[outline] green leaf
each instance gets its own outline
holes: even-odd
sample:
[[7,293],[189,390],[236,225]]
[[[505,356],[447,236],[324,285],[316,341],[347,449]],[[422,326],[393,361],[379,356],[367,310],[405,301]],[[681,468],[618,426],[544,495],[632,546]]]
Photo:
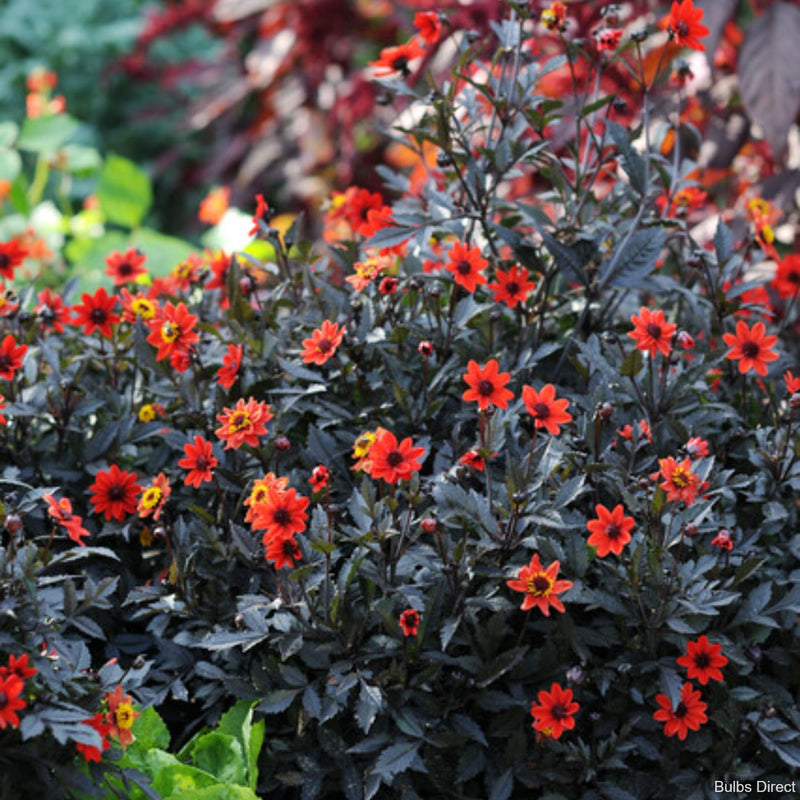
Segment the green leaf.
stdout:
[[193,792],[219,783],[210,773],[183,764],[173,764],[160,769],[157,774],[153,776],[153,787],[163,798],[172,798],[197,797]]
[[136,718],[132,730],[136,744],[145,749],[159,748],[166,751],[170,743],[170,734],[166,725],[156,710],[150,707],[141,712],[140,716]]
[[245,785],[247,777],[243,749],[239,741],[233,736],[214,731],[205,734],[196,739],[191,749],[195,766],[214,776],[222,783],[232,783],[240,785]]
[[644,363],[642,353],[639,349],[635,348],[625,357],[620,369],[620,375],[628,377],[634,377],[640,373]]
[[21,170],[22,162],[20,155],[16,150],[4,147],[0,147],[0,179],[12,182],[17,178]]
[[13,145],[19,133],[19,127],[14,122],[8,121],[0,122],[0,147],[9,148]]
[[252,720],[255,702],[240,700],[220,718],[217,728],[218,732],[235,736],[241,744],[247,763],[248,782],[251,789],[255,790],[258,779],[258,758],[261,751],[265,735],[265,722],[261,720],[254,724]]
[[111,155],[106,160],[101,173],[96,193],[101,210],[110,222],[126,227],[134,228],[140,225],[152,202],[152,189],[149,177],[133,162],[119,156]]
[[78,122],[67,114],[61,114],[26,119],[23,125],[21,134],[17,144],[18,149],[37,153],[50,154],[66,143],[78,128]]

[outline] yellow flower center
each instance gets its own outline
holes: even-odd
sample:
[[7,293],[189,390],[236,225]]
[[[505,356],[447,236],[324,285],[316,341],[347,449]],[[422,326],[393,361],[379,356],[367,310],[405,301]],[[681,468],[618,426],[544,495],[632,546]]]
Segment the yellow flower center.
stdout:
[[168,343],[172,343],[178,338],[180,331],[178,327],[171,323],[165,322],[161,329],[161,335],[163,340]]
[[370,450],[372,445],[376,438],[375,434],[371,432],[363,433],[355,440],[353,450],[353,458],[360,459],[366,457]]
[[775,239],[775,235],[773,230],[770,225],[764,225],[759,232],[760,238],[765,242],[769,244],[773,243]]
[[126,703],[122,703],[116,708],[115,717],[117,727],[121,729],[130,729],[133,725],[135,718],[135,713],[132,705]]
[[151,509],[156,507],[160,501],[162,496],[162,490],[154,485],[145,491],[141,499],[141,504],[144,509]]
[[686,469],[683,467],[677,467],[673,473],[671,479],[674,486],[679,489],[686,488],[691,482]]
[[146,404],[141,407],[138,413],[138,419],[143,422],[148,422],[154,420],[156,416],[155,410],[152,404]]
[[548,597],[552,590],[554,582],[545,572],[541,572],[531,575],[526,579],[527,593],[537,597]]
[[233,413],[230,418],[228,424],[228,433],[235,433],[246,428],[252,424],[252,423],[249,413],[245,410],[241,410]]
[[130,310],[139,318],[143,320],[147,320],[152,319],[155,315],[155,306],[151,301],[141,298],[133,301],[130,306]]

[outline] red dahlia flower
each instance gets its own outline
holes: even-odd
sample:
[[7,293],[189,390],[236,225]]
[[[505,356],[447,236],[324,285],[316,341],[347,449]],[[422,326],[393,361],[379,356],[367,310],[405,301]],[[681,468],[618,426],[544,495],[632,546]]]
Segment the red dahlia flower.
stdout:
[[13,280],[15,268],[23,263],[28,254],[28,250],[20,245],[20,244],[16,239],[6,242],[0,242],[0,276],[8,280]]
[[253,513],[252,526],[254,530],[265,530],[264,543],[268,544],[276,537],[290,537],[305,530],[307,517],[306,509],[310,503],[308,498],[298,494],[293,487],[285,490],[273,489],[268,491],[264,500],[252,506]]
[[624,547],[631,539],[631,531],[635,524],[633,518],[625,516],[623,505],[619,504],[610,512],[603,504],[597,504],[595,508],[597,519],[589,521],[586,526],[591,534],[587,540],[589,545],[597,548],[598,557],[604,557],[611,553],[619,555]]
[[654,719],[665,723],[664,733],[668,736],[678,735],[679,739],[684,740],[689,730],[698,730],[701,724],[707,722],[706,710],[707,704],[701,701],[701,691],[694,691],[691,683],[685,682],[680,693],[681,698],[677,707],[673,708],[670,698],[662,694],[656,695],[656,701],[662,707],[653,714]]
[[420,616],[418,611],[414,609],[407,609],[400,614],[399,623],[405,636],[408,637],[417,635],[420,622]]
[[405,438],[400,444],[393,434],[385,430],[380,430],[369,450],[370,476],[375,479],[383,478],[387,483],[396,483],[401,480],[407,480],[411,478],[412,473],[419,470],[421,465],[418,459],[424,455],[425,451],[424,447],[415,447],[410,437]]
[[15,374],[20,368],[28,348],[25,344],[18,345],[16,340],[13,335],[7,334],[0,344],[0,378],[10,381],[13,380]]
[[399,71],[404,78],[410,75],[409,62],[424,55],[424,50],[416,38],[412,38],[409,42],[396,46],[382,49],[378,60],[369,62],[369,66],[375,68],[375,77],[388,77]]
[[26,702],[20,697],[24,689],[24,682],[17,674],[11,674],[7,676],[0,676],[0,728],[4,729],[8,726],[15,728],[19,727],[20,721],[16,712],[26,706]]
[[538,704],[532,703],[530,711],[534,719],[533,727],[536,731],[543,732],[555,739],[559,738],[564,731],[573,729],[575,725],[574,715],[579,709],[579,704],[573,701],[573,693],[571,689],[563,689],[558,683],[553,683],[550,692],[540,691],[537,696]]
[[4,667],[0,667],[0,676],[6,677],[11,675],[15,675],[24,681],[36,675],[38,671],[37,668],[28,666],[28,654],[26,653],[18,657],[13,654],[9,655],[8,665]]
[[488,266],[488,261],[481,257],[480,248],[468,246],[456,241],[450,249],[448,253],[449,260],[445,268],[453,274],[456,284],[461,286],[469,292],[474,292],[477,286],[486,284],[487,280],[482,271]]
[[81,296],[82,304],[74,306],[72,310],[74,314],[73,323],[77,325],[84,325],[84,335],[89,335],[97,329],[104,338],[112,338],[112,325],[120,323],[120,316],[113,311],[117,303],[116,296],[108,296],[105,288],[101,287],[93,295],[85,293]]
[[201,483],[208,482],[213,479],[213,468],[218,465],[218,461],[213,455],[212,444],[199,435],[195,435],[194,442],[184,444],[185,457],[178,461],[178,466],[190,470],[184,480],[185,485],[199,487]]
[[678,463],[672,456],[664,459],[659,459],[660,472],[651,475],[652,480],[656,480],[660,477],[664,480],[659,486],[667,492],[666,498],[667,502],[684,502],[687,506],[694,503],[699,492],[707,488],[707,482],[701,482],[699,476],[691,471],[691,462],[689,458],[685,458],[682,462]]
[[688,641],[686,654],[676,660],[678,664],[687,668],[687,678],[692,679],[697,679],[701,685],[706,685],[710,679],[722,682],[723,678],[720,668],[725,666],[728,662],[728,658],[721,654],[721,644],[710,644],[706,635],[702,635],[697,641]]
[[700,23],[704,15],[703,9],[694,7],[693,0],[681,0],[681,2],[673,2],[668,22],[667,29],[671,40],[680,46],[686,46],[699,51],[705,51],[705,47],[698,39],[709,35],[709,29]]
[[565,592],[573,586],[572,581],[555,580],[561,565],[559,561],[555,561],[546,568],[542,567],[538,554],[534,554],[529,565],[521,567],[518,573],[517,579],[507,581],[507,586],[513,590],[525,593],[525,597],[521,606],[521,610],[525,611],[536,606],[545,616],[549,616],[551,606],[559,612],[564,612],[565,608],[558,597],[560,593]]
[[92,493],[91,502],[95,508],[95,513],[104,513],[107,520],[114,519],[121,522],[128,514],[135,512],[137,508],[137,499],[142,487],[136,483],[137,476],[135,472],[126,472],[120,469],[116,464],[112,464],[109,471],[101,471],[97,473],[95,483],[88,487]]
[[266,560],[273,563],[275,570],[286,567],[294,568],[296,562],[302,560],[302,553],[300,549],[292,536],[284,536],[282,535],[271,538],[266,533],[263,540],[266,547]]
[[663,312],[659,310],[652,312],[647,307],[642,307],[638,316],[634,314],[631,318],[634,325],[634,330],[628,333],[629,337],[636,340],[636,347],[643,352],[648,352],[652,358],[658,352],[667,357],[671,350],[671,340],[677,326],[675,324],[666,322]]
[[546,384],[540,392],[527,385],[522,387],[522,398],[528,412],[534,419],[536,429],[543,427],[552,435],[557,436],[560,432],[560,426],[572,421],[572,416],[565,410],[570,403],[565,399],[556,399],[554,385]]
[[112,251],[105,259],[107,266],[105,274],[111,276],[115,286],[122,286],[129,282],[135,281],[140,276],[147,273],[143,266],[147,257],[137,248],[130,248],[123,253]]
[[245,443],[253,447],[258,447],[258,438],[268,433],[265,423],[273,418],[269,405],[250,397],[246,402],[240,398],[234,408],[224,408],[224,413],[217,416],[217,420],[222,424],[215,432],[218,437],[226,442],[225,449],[237,449]]
[[314,330],[311,337],[303,340],[304,350],[301,355],[304,363],[314,363],[321,366],[332,357],[341,343],[344,333],[344,327],[340,328],[337,324],[325,320],[319,329]]
[[180,302],[177,306],[168,301],[164,306],[149,323],[150,332],[147,338],[148,342],[157,348],[156,360],[162,360],[168,357],[172,359],[173,354],[177,352],[187,354],[191,348],[199,340],[199,335],[194,329],[197,323],[198,317],[190,313],[184,303]]
[[65,528],[70,539],[82,546],[86,546],[82,539],[90,535],[89,531],[84,528],[82,524],[82,517],[73,514],[71,502],[68,498],[62,498],[58,500],[51,494],[45,493],[42,498],[48,503],[48,515]]
[[469,360],[467,372],[463,376],[464,381],[470,386],[461,396],[467,402],[476,401],[480,410],[485,410],[491,404],[503,409],[508,408],[508,400],[513,398],[513,393],[504,387],[510,381],[510,374],[506,372],[498,372],[499,366],[496,359],[491,359],[483,368],[474,360]]
[[86,762],[100,762],[102,758],[102,752],[110,748],[110,744],[107,738],[110,733],[112,728],[111,724],[105,721],[104,713],[100,712],[89,719],[83,721],[83,724],[90,726],[101,736],[101,747],[76,742],[76,750],[82,755]]
[[162,471],[156,477],[150,487],[144,490],[139,500],[137,508],[140,518],[148,518],[151,514],[156,521],[160,518],[165,502],[171,493],[170,480]]
[[529,278],[528,270],[514,265],[509,271],[496,270],[496,282],[487,284],[493,292],[495,302],[504,302],[512,308],[526,300],[530,291],[534,290],[535,284]]
[[726,333],[722,335],[725,342],[731,349],[726,355],[726,359],[739,361],[738,368],[740,373],[744,374],[753,368],[759,376],[765,376],[768,370],[767,363],[779,359],[778,354],[771,349],[777,341],[777,336],[765,336],[765,324],[761,322],[755,323],[752,328],[748,328],[747,324],[741,320],[737,322],[735,334]]
[[242,345],[238,345],[228,344],[226,355],[223,355],[223,366],[217,372],[217,383],[227,390],[229,390],[237,378],[241,364],[243,351]]

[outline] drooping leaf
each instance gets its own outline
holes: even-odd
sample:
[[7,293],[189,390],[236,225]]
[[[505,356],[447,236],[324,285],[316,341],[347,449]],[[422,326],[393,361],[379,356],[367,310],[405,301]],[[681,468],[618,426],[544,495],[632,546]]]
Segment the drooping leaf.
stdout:
[[790,128],[800,109],[800,8],[796,3],[775,2],[747,27],[739,58],[739,82],[743,102],[751,119],[760,126],[776,158],[780,158],[785,149]]

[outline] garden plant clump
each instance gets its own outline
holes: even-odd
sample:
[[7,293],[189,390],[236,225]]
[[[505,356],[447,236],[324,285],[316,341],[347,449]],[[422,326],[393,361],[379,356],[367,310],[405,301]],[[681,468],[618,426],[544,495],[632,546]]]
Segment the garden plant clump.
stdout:
[[[0,797],[141,798],[463,798],[575,800],[739,796],[730,786],[791,783],[800,767],[798,640],[800,545],[800,260],[795,239],[798,214],[779,166],[791,127],[765,129],[770,142],[744,141],[727,165],[712,165],[703,154],[703,107],[693,86],[711,36],[723,44],[721,23],[684,0],[648,16],[636,3],[591,10],[584,4],[502,5],[482,36],[448,26],[447,14],[416,12],[409,37],[377,52],[364,73],[382,92],[386,136],[407,153],[404,170],[381,166],[382,192],[354,184],[331,194],[319,235],[298,214],[289,225],[261,192],[238,214],[223,186],[209,194],[198,215],[210,227],[198,248],[144,226],[154,193],[146,173],[129,160],[75,143],[81,127],[55,95],[56,75],[40,73],[30,92],[39,96],[23,125],[0,125],[0,450],[3,536],[0,551]],[[800,27],[796,5],[776,1],[744,29]],[[437,69],[419,73],[435,47]],[[227,244],[233,218],[243,240]]]

